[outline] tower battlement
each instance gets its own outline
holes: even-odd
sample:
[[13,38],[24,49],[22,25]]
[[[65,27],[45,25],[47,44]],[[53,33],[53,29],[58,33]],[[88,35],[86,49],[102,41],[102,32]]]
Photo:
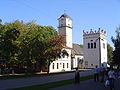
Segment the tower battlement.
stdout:
[[106,31],[102,30],[104,29],[99,28],[98,30],[94,30],[90,29],[90,31],[87,31],[83,30],[83,35],[87,35],[96,34],[101,34],[106,35]]

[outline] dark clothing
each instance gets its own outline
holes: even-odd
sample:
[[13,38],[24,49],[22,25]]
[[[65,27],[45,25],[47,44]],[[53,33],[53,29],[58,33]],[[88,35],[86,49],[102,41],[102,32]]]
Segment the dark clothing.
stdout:
[[109,78],[110,84],[110,90],[112,90],[114,87],[114,79],[113,78]]
[[106,69],[102,66],[100,69],[101,81],[102,82],[104,82],[105,70]]
[[109,70],[107,69],[105,72],[106,78],[109,78],[108,74]]
[[94,70],[94,79],[95,83],[97,81],[99,81],[99,68],[95,67],[97,68],[94,68],[93,72]]
[[99,73],[95,73],[94,76],[94,81],[96,81],[94,82],[99,81]]
[[78,69],[75,73],[75,82],[76,84],[80,82],[80,75]]
[[104,82],[105,71],[101,71],[101,82]]

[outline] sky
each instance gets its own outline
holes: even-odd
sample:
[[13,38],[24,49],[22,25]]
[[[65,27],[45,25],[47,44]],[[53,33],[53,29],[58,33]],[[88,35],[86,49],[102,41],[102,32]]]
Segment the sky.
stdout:
[[0,0],[0,19],[2,19],[2,23],[4,24],[6,22],[12,22],[15,20],[23,20],[24,22],[28,22],[34,20],[35,20],[37,24],[48,26],[52,26],[57,30],[58,25],[58,21],[57,19],[64,13],[68,14],[72,19],[73,21],[73,43],[82,44],[83,44],[83,30],[88,31],[90,31],[90,29],[97,30],[100,28],[107,32],[107,42],[113,46],[113,44],[111,40],[111,36],[114,36],[114,38],[116,34],[115,32],[116,28],[120,25],[120,0]]

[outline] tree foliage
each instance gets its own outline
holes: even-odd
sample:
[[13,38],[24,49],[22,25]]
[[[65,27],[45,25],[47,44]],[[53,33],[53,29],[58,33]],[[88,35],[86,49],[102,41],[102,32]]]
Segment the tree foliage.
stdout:
[[112,41],[113,43],[115,48],[113,52],[113,64],[119,66],[120,66],[120,25],[116,30],[116,37],[114,37],[116,38],[112,37]]
[[112,52],[113,54],[113,49],[109,43],[107,45],[107,51],[108,63],[109,64],[111,65],[112,63],[112,59],[113,57]]
[[0,58],[4,58],[5,60],[5,64],[13,67],[14,66],[20,67],[24,68],[25,67],[30,70],[34,69],[36,67],[35,65],[39,63],[39,67],[40,67],[44,66],[48,64],[48,60],[51,62],[60,56],[62,48],[61,45],[64,44],[62,37],[58,35],[55,29],[51,26],[44,26],[36,24],[34,21],[25,23],[25,22],[17,20],[16,21],[9,23],[5,23],[4,25],[0,24]]

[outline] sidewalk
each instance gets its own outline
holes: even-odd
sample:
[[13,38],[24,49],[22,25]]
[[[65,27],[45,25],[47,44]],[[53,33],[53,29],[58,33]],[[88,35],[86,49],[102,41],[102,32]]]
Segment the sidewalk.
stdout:
[[[12,88],[24,87],[27,86],[38,85],[47,83],[59,81],[64,80],[70,79],[74,78],[75,73],[74,72],[72,73],[60,74],[54,75],[50,75],[46,76],[45,74],[45,76],[37,77],[30,77],[18,79],[14,79],[4,80],[0,80],[0,90],[4,90]],[[93,74],[94,73],[90,71],[86,71],[84,72],[80,72],[81,77],[82,76],[85,76]]]
[[[84,81],[79,83],[81,84],[74,85],[76,84],[72,84],[59,87],[55,88],[47,89],[50,90],[110,90],[107,86],[107,89],[104,85],[104,83],[96,82],[95,83],[93,79],[89,79],[91,80],[88,80]],[[120,90],[120,79],[116,79],[118,80],[115,80],[115,89],[113,90]]]

